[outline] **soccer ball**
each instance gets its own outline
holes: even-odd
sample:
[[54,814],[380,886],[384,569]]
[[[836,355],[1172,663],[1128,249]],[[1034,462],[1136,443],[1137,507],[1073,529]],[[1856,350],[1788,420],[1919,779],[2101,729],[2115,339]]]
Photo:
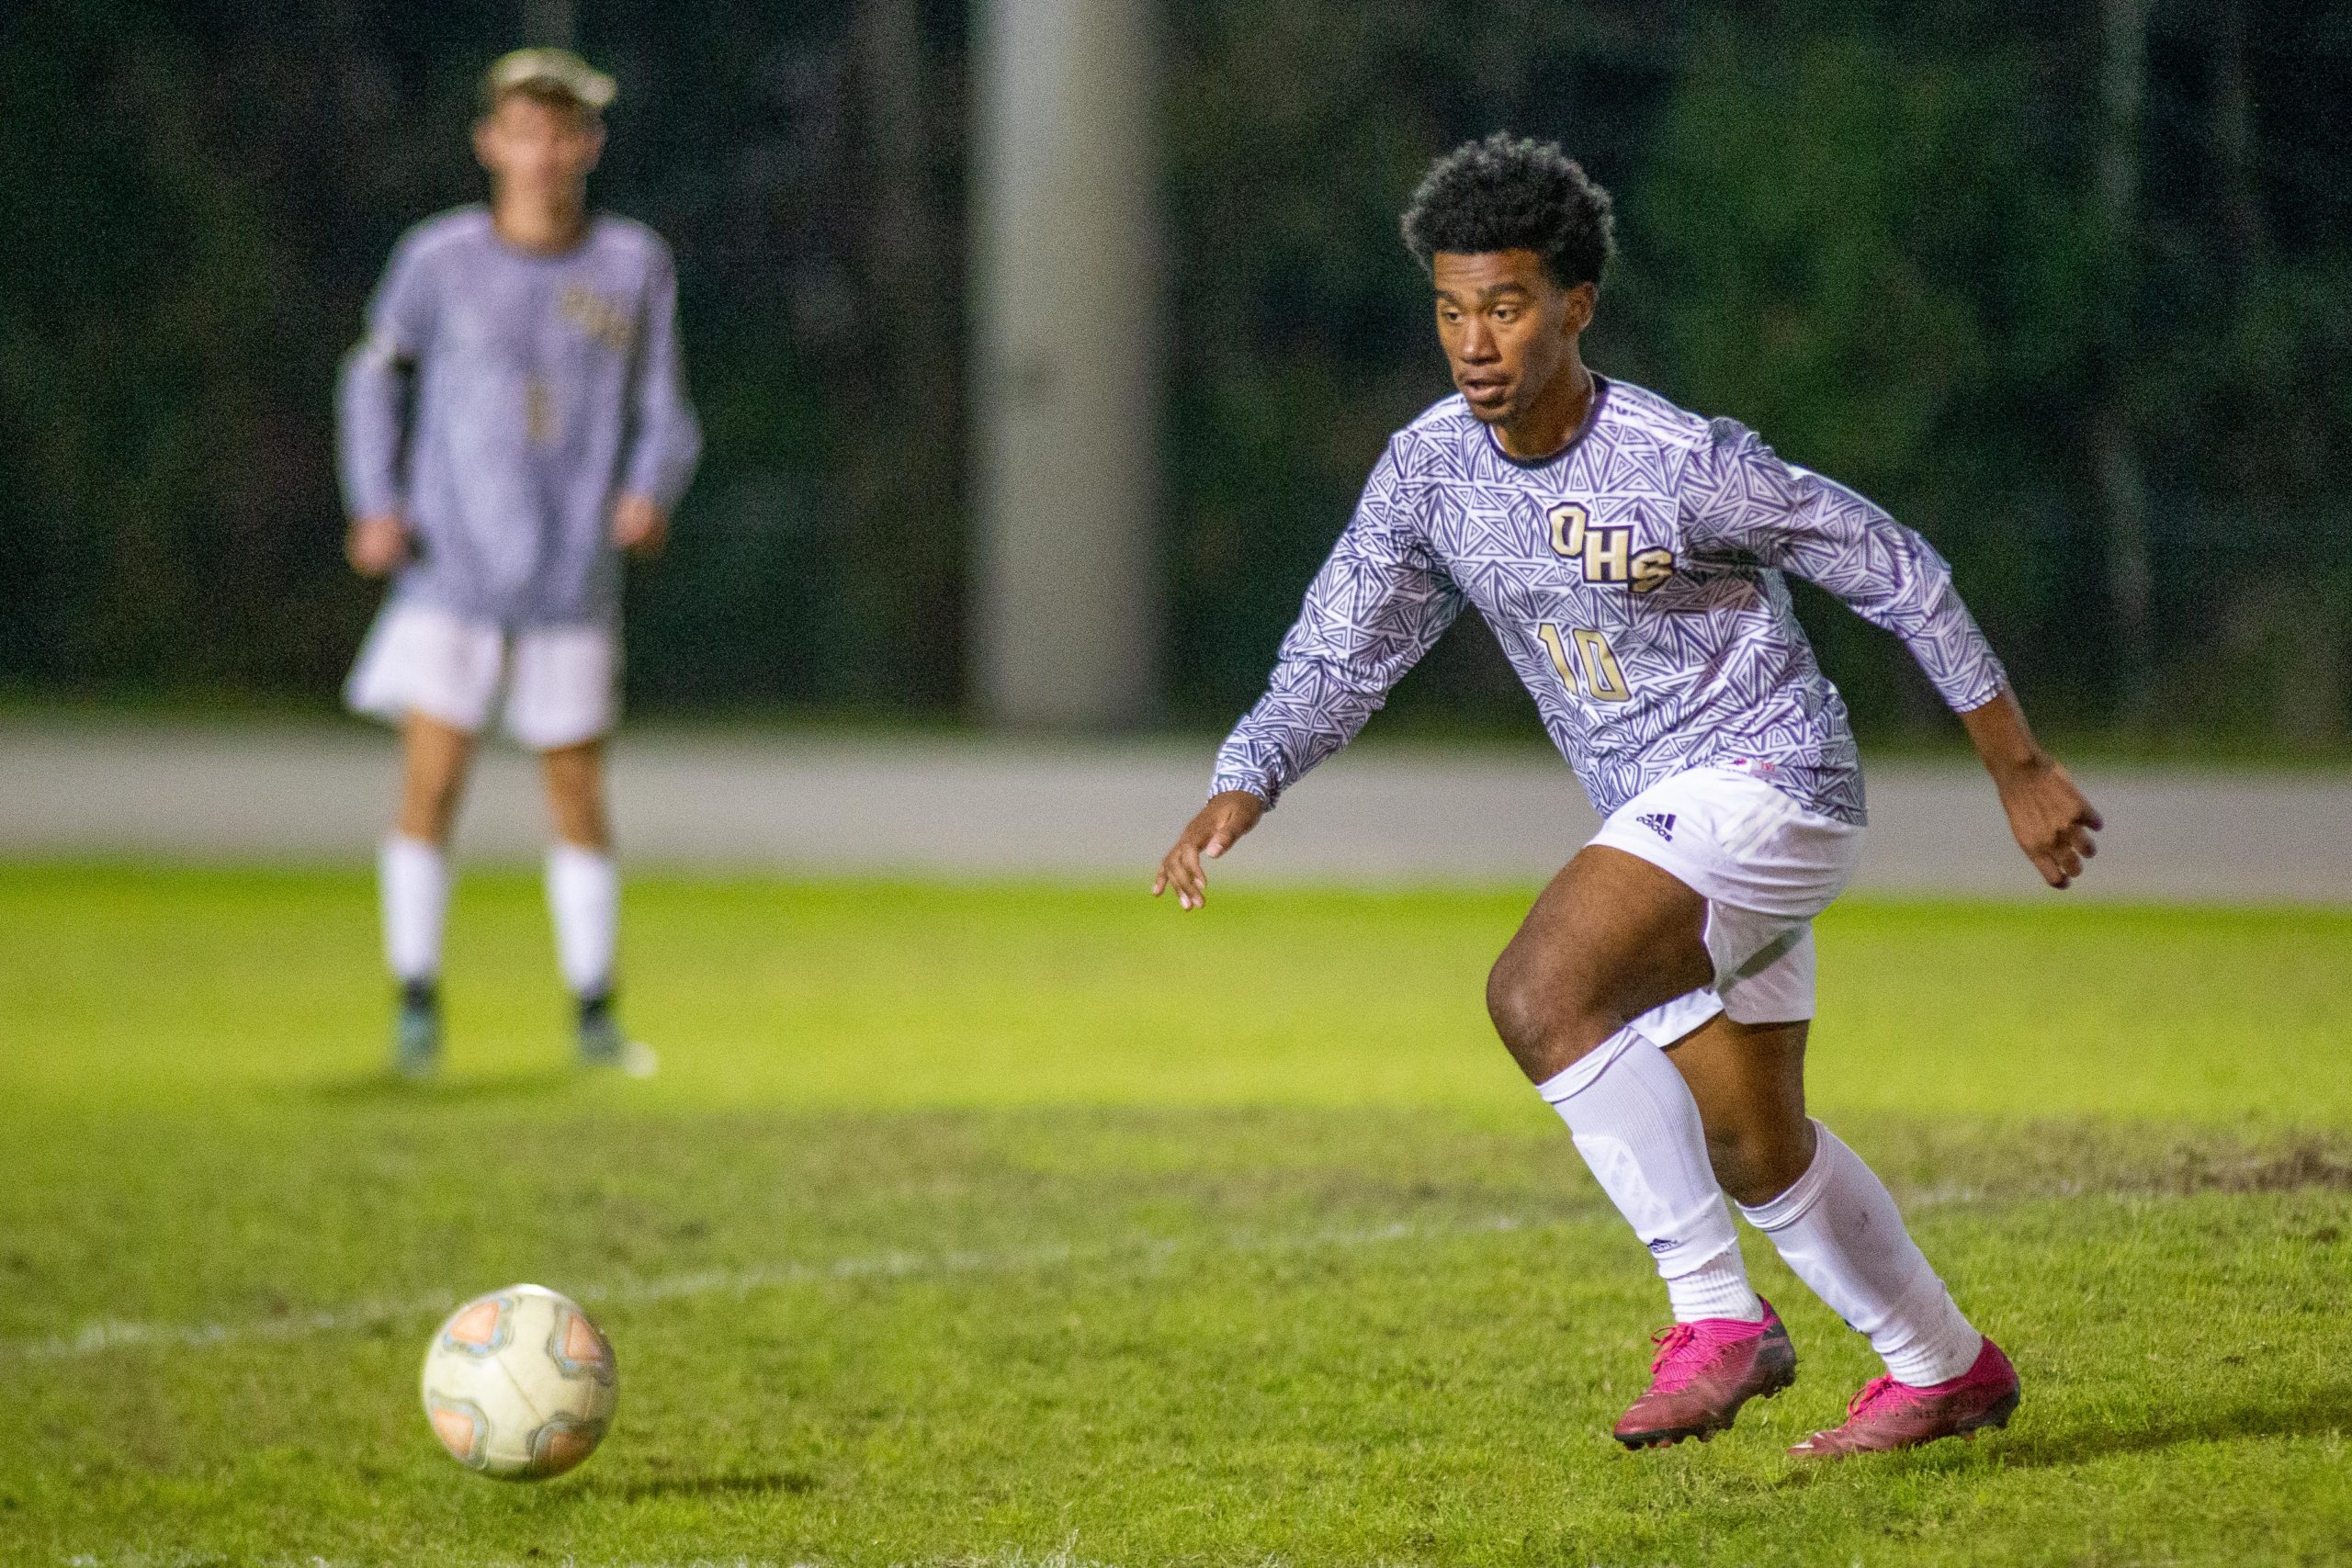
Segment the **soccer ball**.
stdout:
[[617,1368],[609,1340],[573,1301],[540,1285],[518,1284],[476,1298],[458,1309],[436,1331],[423,1360],[422,1394],[425,1414],[438,1440],[458,1461],[495,1479],[535,1480],[561,1474],[586,1460],[605,1435],[617,1404]]

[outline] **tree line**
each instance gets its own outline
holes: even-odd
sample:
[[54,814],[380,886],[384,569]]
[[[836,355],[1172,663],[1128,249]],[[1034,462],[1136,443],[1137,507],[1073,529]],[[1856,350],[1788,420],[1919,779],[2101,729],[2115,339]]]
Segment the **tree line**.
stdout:
[[[2340,738],[2352,710],[2352,4],[2074,0],[2061,6],[1491,0],[1167,0],[1159,95],[1171,348],[1165,437],[1166,708],[1174,718],[1222,723],[1245,704],[1385,434],[1446,389],[1420,277],[1396,242],[1395,215],[1431,155],[1498,126],[1561,139],[1618,196],[1622,250],[1588,354],[1599,368],[1756,426],[1786,455],[1871,492],[1942,547],[2037,709],[2077,724],[2301,744]],[[340,563],[331,446],[331,384],[390,242],[412,221],[478,193],[465,138],[479,69],[549,18],[538,8],[31,0],[0,28],[0,682],[17,691],[331,697],[372,604]],[[657,226],[678,251],[691,378],[710,444],[668,558],[629,588],[630,691],[639,709],[810,708],[951,715],[963,702],[966,6],[939,0],[850,0],[775,8],[716,0],[578,0],[560,24],[623,85],[597,199]],[[1866,730],[1933,724],[1933,700],[1874,632],[1808,598],[1804,609]],[[1508,671],[1484,633],[1465,625],[1397,694],[1432,725],[1525,725]]]

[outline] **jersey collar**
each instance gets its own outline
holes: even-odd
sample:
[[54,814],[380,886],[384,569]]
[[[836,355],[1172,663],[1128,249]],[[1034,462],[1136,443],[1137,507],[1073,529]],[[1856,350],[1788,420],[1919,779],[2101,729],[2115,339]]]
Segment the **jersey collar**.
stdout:
[[1542,469],[1562,461],[1573,454],[1597,424],[1611,387],[1610,379],[1596,372],[1590,372],[1595,391],[1585,417],[1566,443],[1556,451],[1545,457],[1533,459],[1522,459],[1515,457],[1503,448],[1492,426],[1480,422],[1480,428],[1493,453],[1504,462],[1525,470]]

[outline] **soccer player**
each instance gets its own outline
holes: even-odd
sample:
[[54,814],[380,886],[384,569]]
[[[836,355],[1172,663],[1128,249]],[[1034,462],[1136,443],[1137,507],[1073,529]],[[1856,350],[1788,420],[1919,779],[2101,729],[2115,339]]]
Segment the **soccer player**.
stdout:
[[1801,1456],[1894,1449],[2006,1424],[2019,1397],[2011,1362],[1969,1322],[1909,1235],[1885,1187],[1855,1153],[1805,1112],[1802,1063],[1815,992],[1812,921],[1852,875],[1865,824],[1862,778],[1846,713],[1794,618],[1784,574],[1802,575],[1901,638],[1968,730],[2024,852],[2052,887],[2080,875],[2100,818],[2030,732],[2003,671],[1928,543],[1854,491],[1784,460],[1740,423],[1690,414],[1648,390],[1589,372],[1578,350],[1613,243],[1609,197],[1557,145],[1499,135],[1464,145],[1434,164],[1403,217],[1403,237],[1433,282],[1436,328],[1457,390],[1394,435],[1282,648],[1268,690],[1219,750],[1210,798],[1164,857],[1152,890],[1202,907],[1205,861],[1227,852],[1304,773],[1348,741],[1467,603],[1485,616],[1604,822],[1543,893],[1490,973],[1487,1004],[1504,1044],[1568,1127],[1595,1177],[1657,1261],[1675,1316],[1652,1363],[1653,1380],[1613,1433],[1631,1449],[1724,1430],[1746,1401],[1792,1382],[1796,1355],[1781,1320],[1749,1286],[1725,1195],[1770,1238],[1792,1270],[1883,1356],[1887,1371],[1853,1398],[1843,1424],[1796,1445]]
[[617,717],[619,552],[657,554],[700,450],[674,331],[675,279],[665,243],[643,225],[587,208],[586,181],[601,152],[614,81],[564,51],[534,49],[505,55],[486,74],[473,140],[492,198],[424,220],[400,241],[368,310],[367,336],[347,360],[340,388],[341,470],[351,522],[345,547],[356,570],[394,580],[345,687],[349,706],[399,726],[405,761],[396,825],[380,850],[380,878],[386,953],[400,990],[394,1066],[408,1077],[433,1071],[442,1042],[437,987],[450,881],[447,843],[475,744],[501,697],[505,732],[541,756],[554,836],[545,876],[560,970],[577,1001],[577,1049],[583,1064],[650,1071],[651,1055],[623,1037],[612,1008],[619,893],[603,786],[602,743]]

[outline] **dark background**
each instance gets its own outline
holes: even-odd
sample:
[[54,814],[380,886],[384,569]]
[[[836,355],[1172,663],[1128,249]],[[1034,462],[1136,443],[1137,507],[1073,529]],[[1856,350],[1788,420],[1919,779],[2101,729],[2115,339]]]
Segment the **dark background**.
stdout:
[[[1784,454],[1871,492],[1943,548],[2037,713],[2062,725],[2270,748],[2332,744],[2352,721],[2352,4],[2157,3],[2136,27],[2129,2],[1711,5],[1170,0],[1160,101],[1172,348],[1165,435],[1166,714],[1221,725],[1252,697],[1281,632],[1386,433],[1448,389],[1395,214],[1433,153],[1497,127],[1560,138],[1618,195],[1623,248],[1588,354],[1598,368],[1758,426]],[[480,193],[465,139],[478,72],[535,26],[515,5],[160,5],[33,0],[0,29],[0,687],[36,703],[64,695],[330,703],[375,599],[342,565],[331,446],[333,379],[389,246],[410,222]],[[596,199],[661,229],[679,254],[689,368],[709,446],[666,560],[630,588],[631,697],[639,711],[821,710],[953,716],[965,703],[964,263],[968,18],[961,5],[862,0],[791,6],[578,0],[577,44],[622,84]],[[1935,725],[1934,703],[1891,641],[1810,597],[1805,611],[1866,731],[1886,739]],[[1532,728],[1488,637],[1466,623],[1399,692],[1398,709],[1433,726]]]

